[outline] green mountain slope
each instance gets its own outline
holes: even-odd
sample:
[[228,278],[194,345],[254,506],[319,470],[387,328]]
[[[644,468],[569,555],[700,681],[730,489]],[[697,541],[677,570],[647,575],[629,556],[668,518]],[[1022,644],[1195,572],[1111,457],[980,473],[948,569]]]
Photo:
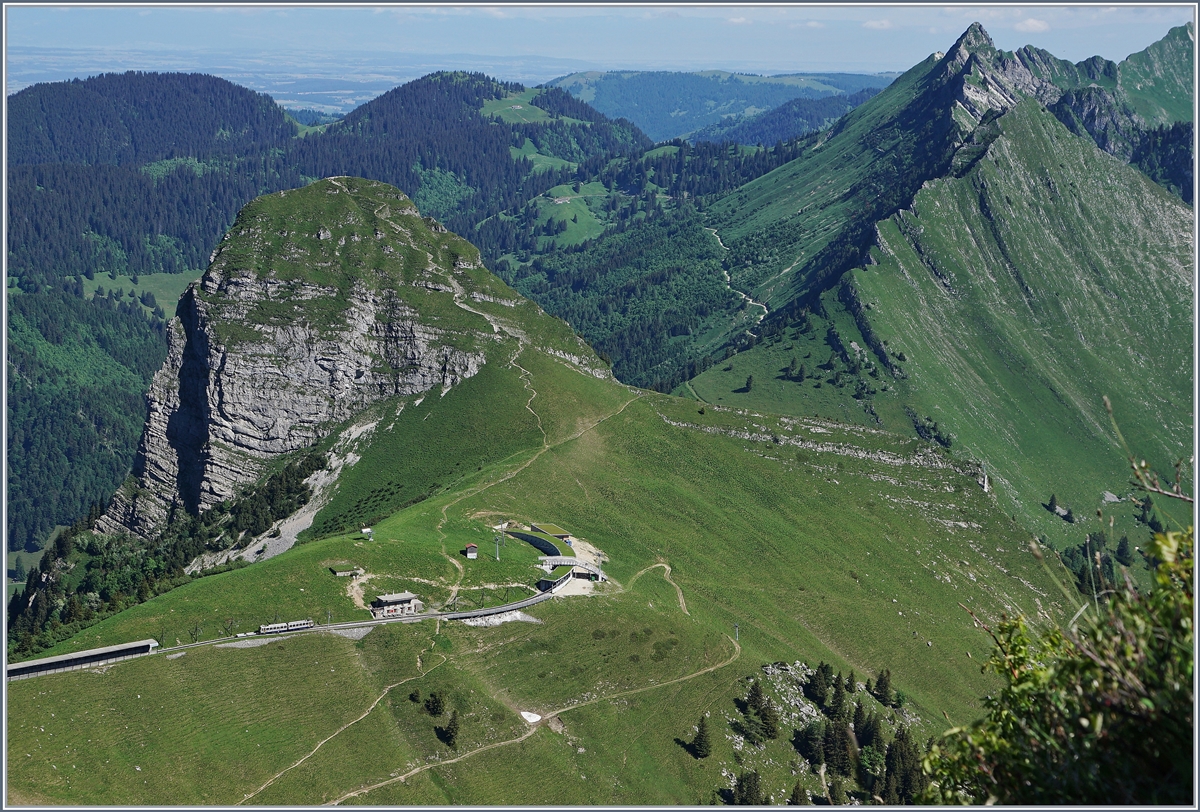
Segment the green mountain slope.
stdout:
[[869,237],[870,225],[907,201],[922,182],[947,170],[956,140],[963,134],[952,114],[957,65],[931,57],[905,73],[874,98],[847,114],[832,130],[797,159],[749,183],[709,207],[709,219],[730,251],[728,265],[734,285],[775,310],[803,296],[813,296],[856,262]]
[[748,145],[774,144],[779,141],[786,141],[828,127],[847,112],[878,93],[879,88],[865,88],[857,93],[823,97],[819,99],[800,98],[791,100],[768,111],[748,116],[736,115],[695,131],[688,136],[691,141],[731,141]]
[[1186,92],[1194,77],[1194,24],[1172,28],[1165,38],[1140,52],[1131,55],[1119,65],[1119,86],[1129,97],[1135,110],[1151,124],[1158,124],[1192,120],[1194,115],[1194,94]]
[[1053,494],[1085,515],[1101,506],[1102,483],[1120,483],[1126,461],[1112,434],[1101,400],[1107,394],[1133,448],[1164,470],[1188,452],[1193,419],[1191,370],[1194,244],[1191,239],[1192,212],[1155,184],[1073,137],[1035,103],[1025,102],[995,122],[1000,133],[967,176],[934,182],[917,195],[912,207],[880,225],[876,263],[852,273],[853,300],[873,305],[860,316],[872,331],[872,347],[909,377],[904,383],[918,412],[932,414],[953,432],[967,453],[986,462],[1031,527],[1059,522],[1038,504]]
[[[438,75],[413,82],[370,103],[328,131],[294,139],[295,127],[269,99],[213,77],[179,74],[131,74],[36,86],[13,96],[9,110],[8,269],[35,308],[50,313],[36,324],[71,325],[79,302],[59,302],[64,283],[69,294],[94,288],[99,274],[106,288],[126,287],[119,277],[169,272],[198,276],[240,207],[258,195],[302,186],[319,176],[348,174],[372,176],[406,188],[426,213],[456,220],[464,232],[501,207],[517,206],[571,177],[577,161],[608,161],[609,153],[649,146],[649,140],[626,121],[614,123],[559,90],[530,91],[463,74]],[[9,396],[19,421],[9,447],[26,447],[26,458],[9,463],[19,474],[6,535],[11,548],[37,547],[55,524],[73,524],[95,501],[103,502],[133,457],[141,408],[128,409],[146,383],[119,394],[96,393],[84,413],[93,425],[82,433],[74,423],[78,409],[30,407],[30,403],[69,402],[86,384],[87,370],[56,362],[18,386],[20,370],[10,374]],[[535,93],[546,108],[536,124],[509,124],[484,114],[483,106],[517,92]],[[38,411],[39,436],[73,439],[69,455],[58,442],[29,442],[33,409]],[[494,222],[478,242],[496,247],[514,236]],[[117,312],[129,333],[147,329],[136,306],[130,314]],[[115,410],[126,412],[119,433],[100,416]],[[158,328],[149,351],[160,358],[168,348]],[[113,447],[96,453],[74,447],[98,440]]]
[[[496,605],[510,592],[525,596],[541,574],[524,542],[508,536],[497,560],[464,556],[467,541],[488,551],[497,522],[554,522],[573,532],[578,555],[596,549],[610,581],[526,609],[539,622],[485,627],[433,621],[375,629],[357,641],[319,632],[246,648],[188,648],[91,671],[43,676],[9,685],[8,751],[30,754],[9,762],[10,803],[309,804],[344,800],[371,803],[521,803],[536,783],[541,802],[684,803],[712,799],[738,769],[758,769],[777,800],[799,780],[814,794],[821,784],[810,767],[794,775],[791,733],[818,715],[791,677],[764,675],[763,664],[824,661],[871,680],[884,667],[906,699],[893,709],[854,695],[883,716],[888,738],[904,723],[925,737],[941,730],[941,713],[963,722],[977,715],[992,682],[977,667],[988,642],[959,604],[991,622],[1003,613],[1074,612],[1027,548],[1027,534],[981,486],[980,468],[906,436],[829,421],[714,408],[628,387],[612,379],[571,330],[470,261],[426,271],[427,281],[454,280],[463,290],[421,289],[423,262],[350,250],[358,223],[329,224],[330,213],[358,211],[410,229],[421,244],[471,260],[469,246],[451,234],[424,235],[400,192],[359,180],[335,179],[249,206],[215,263],[232,301],[254,280],[277,280],[275,305],[289,303],[282,286],[298,279],[310,297],[272,308],[253,330],[301,336],[319,316],[335,331],[337,316],[314,286],[402,290],[418,321],[461,332],[485,355],[480,371],[438,391],[395,391],[355,412],[321,442],[334,480],[322,489],[312,540],[245,568],[197,579],[103,619],[47,653],[145,638],[208,641],[279,619],[366,620],[362,600],[409,588],[432,607]],[[759,747],[744,744],[738,704],[752,675],[763,677],[782,714],[781,736]],[[238,366],[247,349],[286,372],[295,365],[234,329],[245,313],[213,306],[212,335],[227,335],[225,370]],[[292,395],[264,384],[250,403],[213,369],[227,412],[274,409]],[[713,756],[697,761],[681,745],[706,711],[715,734]],[[90,570],[90,534],[82,533],[66,561],[44,565],[46,573]],[[446,744],[446,719],[421,710],[435,691],[462,725],[455,746]],[[349,561],[366,571],[357,581],[335,578],[328,568]],[[343,195],[391,201],[389,208],[349,206]],[[268,227],[283,221],[298,235],[290,243]],[[423,500],[407,499],[402,487],[419,484]],[[359,521],[372,521],[371,538],[357,532]],[[531,727],[519,711],[546,719]]]
[[[765,330],[761,344],[690,382],[691,392],[711,401],[799,414],[847,415],[895,430],[938,431],[961,454],[985,462],[1010,511],[1034,531],[1060,543],[1074,543],[1079,533],[1107,530],[1094,516],[1106,490],[1121,493],[1126,463],[1101,402],[1108,395],[1132,449],[1164,470],[1186,455],[1192,421],[1192,211],[1171,194],[1071,132],[1035,101],[1027,100],[998,117],[985,118],[953,161],[958,171],[924,184],[910,206],[877,225],[870,260],[823,294],[796,331]],[[1043,506],[1054,493],[1085,525],[1069,525]],[[1131,508],[1116,509],[1124,532],[1137,532]],[[806,365],[807,381],[788,372],[789,356]],[[741,387],[748,373],[765,382],[748,391]]]

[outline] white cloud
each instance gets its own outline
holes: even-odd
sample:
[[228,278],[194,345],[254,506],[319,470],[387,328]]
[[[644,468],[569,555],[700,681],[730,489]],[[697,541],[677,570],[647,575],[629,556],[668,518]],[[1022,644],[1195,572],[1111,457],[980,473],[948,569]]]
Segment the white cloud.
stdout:
[[1047,22],[1033,18],[1028,18],[1014,25],[1016,30],[1026,33],[1038,33],[1047,31],[1051,28]]
[[808,21],[805,25],[810,28],[823,28],[825,27],[824,23],[817,21]]
[[747,18],[743,17],[739,17],[735,18],[731,18],[726,21],[732,24],[746,24],[750,22]]
[[876,30],[882,30],[889,29],[893,26],[890,20],[884,19],[882,20],[868,20],[862,24],[864,28]]

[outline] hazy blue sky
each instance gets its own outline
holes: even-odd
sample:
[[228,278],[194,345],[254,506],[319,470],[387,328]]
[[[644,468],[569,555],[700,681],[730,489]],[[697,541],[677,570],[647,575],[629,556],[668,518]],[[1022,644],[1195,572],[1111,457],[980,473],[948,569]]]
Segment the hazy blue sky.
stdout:
[[945,50],[973,19],[983,23],[999,47],[1011,50],[1029,43],[1076,62],[1097,53],[1115,61],[1141,49],[1192,17],[1191,5],[1079,6],[775,6],[692,7],[681,5],[650,7],[521,7],[503,4],[490,7],[414,6],[313,7],[261,6],[99,7],[7,6],[5,33],[7,47],[95,48],[179,51],[222,50],[269,57],[272,52],[304,49],[317,53],[376,51],[415,54],[457,53],[502,56],[540,56],[579,60],[604,67],[721,68],[766,72],[797,70],[905,70],[935,50]]

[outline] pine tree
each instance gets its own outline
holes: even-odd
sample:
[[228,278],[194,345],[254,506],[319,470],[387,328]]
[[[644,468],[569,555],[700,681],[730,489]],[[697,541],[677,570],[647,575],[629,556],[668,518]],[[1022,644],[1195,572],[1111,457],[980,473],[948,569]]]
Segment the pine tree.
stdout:
[[27,570],[23,556],[17,555],[15,562],[15,581],[25,581],[27,574]]
[[444,701],[441,695],[437,693],[431,693],[425,704],[426,711],[433,717],[440,717],[444,711]]
[[787,801],[787,805],[807,805],[811,804],[807,791],[802,788],[798,780],[794,786],[792,791]]
[[876,681],[874,694],[878,701],[885,706],[891,706],[892,702],[892,695],[890,685],[890,670],[884,669],[879,674]]
[[742,726],[746,741],[756,746],[762,744],[766,737],[764,725],[758,715],[751,710],[748,709]]
[[834,686],[832,695],[827,712],[831,719],[841,719],[846,709],[846,695],[843,681],[839,672],[834,681]]
[[758,712],[762,710],[765,696],[760,681],[755,678],[752,682],[746,697],[745,701],[749,709]]
[[799,382],[803,382],[807,376],[807,372],[805,364],[800,363],[795,378]]
[[828,682],[828,678],[825,672],[826,664],[822,662],[804,686],[805,695],[819,707],[823,708],[827,700],[829,687]]
[[814,767],[824,763],[823,738],[824,734],[823,723],[818,720],[795,732],[792,741],[793,747]]
[[863,739],[867,718],[866,713],[861,703],[856,702],[853,717],[853,726],[856,738],[860,746],[864,746],[866,743]]
[[697,732],[692,744],[692,752],[694,757],[698,759],[708,758],[712,751],[712,746],[706,716],[702,715],[700,718]]
[[917,744],[906,727],[901,726],[897,731],[895,739],[888,746],[885,758],[886,770],[885,785],[890,791],[893,787],[899,803],[912,804],[915,796],[922,792],[928,784],[928,777],[923,773],[921,753]]
[[1058,503],[1057,502],[1056,495],[1052,493],[1049,500],[1048,505],[1048,509],[1052,512],[1057,512]]
[[1133,555],[1131,546],[1127,536],[1122,536],[1115,555],[1118,562],[1127,567],[1133,565]]
[[847,693],[854,694],[857,690],[857,684],[856,677],[852,669],[845,681],[845,689]]
[[762,722],[764,734],[767,739],[777,739],[780,731],[780,721],[778,713],[774,707],[769,697],[765,697],[759,715]]
[[830,780],[829,785],[830,799],[833,805],[846,805],[846,796],[840,779],[835,778]]
[[453,711],[445,728],[445,740],[447,745],[452,748],[456,748],[457,737],[459,730],[459,723],[457,711]]
[[759,774],[755,771],[742,773],[737,779],[733,792],[733,805],[751,805],[758,806],[765,805],[767,800],[762,792]]
[[753,375],[749,375],[746,380],[745,387],[746,391],[751,391],[753,384]]

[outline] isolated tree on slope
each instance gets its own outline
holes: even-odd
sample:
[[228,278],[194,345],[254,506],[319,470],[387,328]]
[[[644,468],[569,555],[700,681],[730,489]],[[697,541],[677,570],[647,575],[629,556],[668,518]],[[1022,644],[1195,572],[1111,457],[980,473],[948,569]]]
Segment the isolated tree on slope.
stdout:
[[706,716],[702,715],[700,718],[696,735],[692,743],[692,751],[695,758],[700,759],[707,758],[712,753],[712,746]]

